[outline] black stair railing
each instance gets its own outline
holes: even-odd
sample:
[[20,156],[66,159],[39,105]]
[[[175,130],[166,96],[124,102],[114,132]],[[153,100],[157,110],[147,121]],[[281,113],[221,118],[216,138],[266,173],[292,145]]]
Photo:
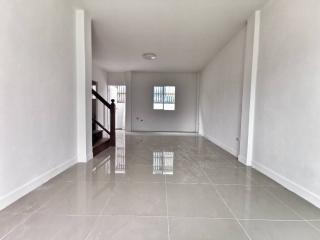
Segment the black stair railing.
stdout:
[[110,130],[106,129],[105,126],[95,119],[93,117],[92,121],[96,124],[102,129],[109,134],[110,138],[110,146],[115,146],[116,141],[115,122],[115,100],[113,99],[111,100],[111,104],[109,103],[100,95],[94,90],[92,88],[92,95],[93,95],[109,109],[110,113],[110,120],[109,118],[110,124]]

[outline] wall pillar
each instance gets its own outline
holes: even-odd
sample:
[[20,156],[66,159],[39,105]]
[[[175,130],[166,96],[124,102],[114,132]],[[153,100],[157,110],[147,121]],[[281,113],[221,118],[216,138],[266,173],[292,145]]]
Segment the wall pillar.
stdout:
[[76,66],[77,96],[77,152],[78,162],[86,162],[93,157],[92,150],[92,126],[91,122],[92,116],[91,92],[92,72],[92,52],[91,29],[91,19],[87,17],[84,10],[78,9],[76,12]]
[[247,20],[247,31],[246,44],[244,66],[243,94],[242,101],[241,131],[240,144],[240,150],[238,158],[239,161],[248,166],[252,165],[253,146],[254,138],[254,126],[255,108],[256,86],[257,77],[258,69],[259,45],[260,31],[260,18],[261,12],[257,11]]

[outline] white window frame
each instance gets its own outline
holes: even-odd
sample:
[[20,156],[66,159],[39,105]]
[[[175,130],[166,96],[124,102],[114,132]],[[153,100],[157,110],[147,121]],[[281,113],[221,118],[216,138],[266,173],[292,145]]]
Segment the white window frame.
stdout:
[[[175,99],[176,95],[176,86],[168,85],[161,85],[163,86],[158,85],[153,87],[153,110],[162,111],[175,111],[176,109],[176,103]],[[170,91],[166,93],[166,90]]]

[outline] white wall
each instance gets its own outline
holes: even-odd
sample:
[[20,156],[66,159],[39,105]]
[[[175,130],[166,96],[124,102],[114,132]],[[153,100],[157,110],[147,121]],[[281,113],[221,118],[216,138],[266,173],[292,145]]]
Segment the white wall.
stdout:
[[[137,72],[133,72],[132,76],[131,88],[132,126],[133,131],[156,131],[195,132],[197,128],[196,126],[197,120],[197,78],[195,73],[159,73]],[[176,86],[176,111],[165,111],[153,110],[153,87],[163,85]]]
[[200,106],[199,110],[200,114],[200,133],[216,144],[233,154],[237,156],[239,152],[239,142],[237,139],[240,135],[241,110],[242,94],[244,59],[244,52],[246,37],[246,28],[236,35],[212,60],[201,73],[200,88]]
[[87,145],[86,143],[87,149],[87,161],[93,158],[92,145],[92,92],[93,68],[92,44],[92,20],[90,16],[86,14],[85,15],[85,58],[86,80],[85,78],[86,84],[86,135]]
[[0,16],[0,71],[0,167],[0,209],[12,202],[59,172],[65,169],[76,161],[76,96],[74,36],[74,12],[69,1],[46,0],[46,1],[33,0],[1,1]]
[[91,22],[91,18],[81,9],[77,9],[75,12],[76,18],[75,16],[76,37],[75,41],[76,47],[76,69],[77,105],[77,157],[79,162],[86,162],[93,157],[92,148],[92,95],[91,91],[92,85],[92,43]]
[[259,50],[260,27],[261,11],[256,11],[252,16],[248,18],[246,26],[246,41],[244,63],[244,73],[243,84],[242,99],[241,122],[240,145],[238,157],[239,161],[248,166],[252,166],[253,144],[254,128],[255,106],[256,87],[258,62]]
[[271,176],[289,188],[320,207],[320,146],[320,53],[320,0],[277,0],[269,3],[262,11],[261,26],[259,67],[256,94],[256,108],[253,163],[255,167]]

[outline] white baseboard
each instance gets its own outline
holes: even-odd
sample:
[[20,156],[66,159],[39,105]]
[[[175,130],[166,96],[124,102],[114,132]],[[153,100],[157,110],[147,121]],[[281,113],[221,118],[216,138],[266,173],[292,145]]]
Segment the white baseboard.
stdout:
[[82,163],[86,163],[93,158],[93,149],[90,150],[89,148],[89,151],[85,152],[87,153],[82,153],[78,155],[77,160],[77,162]]
[[228,152],[237,158],[238,154],[237,150],[234,149],[228,146],[217,139],[213,137],[203,134],[200,134],[204,137],[215,144],[216,145],[218,146],[224,150]]
[[87,154],[87,161],[91,160],[93,157],[93,151],[92,150],[88,153]]
[[19,199],[35,189],[39,187],[51,179],[75,164],[77,159],[76,157],[75,157],[70,160],[68,160],[64,163],[58,166],[53,168],[37,177],[19,187],[5,195],[0,197],[0,210],[1,210],[5,208]]
[[238,161],[243,164],[247,166],[248,166],[247,163],[247,158],[245,156],[239,155],[238,157]]
[[269,168],[259,163],[255,162],[253,162],[253,166],[252,167],[256,169],[272,179],[280,184],[289,190],[293,192],[306,200],[317,207],[320,208],[320,196],[312,192],[298,184],[287,178],[281,175]]
[[172,136],[194,136],[198,134],[199,133],[193,132],[168,132],[160,131],[162,132],[156,131],[132,131],[130,132],[126,132],[127,135],[147,135],[151,136],[155,135]]

